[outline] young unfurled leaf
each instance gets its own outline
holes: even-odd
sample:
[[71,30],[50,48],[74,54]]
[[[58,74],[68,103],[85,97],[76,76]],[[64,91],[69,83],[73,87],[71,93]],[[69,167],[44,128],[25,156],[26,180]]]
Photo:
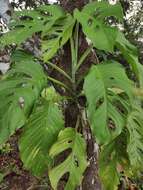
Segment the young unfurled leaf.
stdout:
[[61,129],[62,130],[64,126],[63,116],[62,113],[56,104],[50,101],[42,100],[37,106],[28,121],[26,125],[26,127],[21,137],[19,145],[20,150],[21,158],[26,168],[31,170],[33,174],[37,176],[41,176],[44,172],[46,172],[51,161],[48,153],[50,148],[56,140],[57,137]]
[[0,144],[5,142],[9,137],[11,135],[15,132],[15,130],[23,126],[26,120],[27,116],[28,116],[35,101],[38,97],[46,84],[46,78],[41,66],[34,62],[31,57],[26,54],[22,54],[25,58],[25,60],[17,60],[10,71],[3,78],[0,82]]
[[111,5],[107,2],[93,2],[93,3],[86,5],[81,12],[75,9],[74,16],[81,24],[83,29],[83,31],[87,37],[88,38],[90,39],[92,44],[98,49],[107,51],[112,52],[113,52],[116,39],[118,32],[117,28],[113,27],[110,26],[105,23],[105,19],[106,17],[113,16],[117,18],[118,19],[122,20],[123,16],[123,14],[122,9],[120,4],[112,5]]
[[43,89],[42,93],[41,94],[42,97],[48,101],[50,101],[54,103],[61,101],[60,100],[60,95],[58,94],[53,86],[51,86],[51,87]]
[[76,187],[81,183],[83,176],[83,174],[87,166],[86,153],[86,146],[85,141],[81,135],[74,130],[76,129],[70,128],[66,128],[66,129],[60,132],[56,143],[53,145],[50,151],[50,156],[53,158],[57,156],[64,151],[70,149],[71,151],[65,161],[64,161],[60,164],[49,170],[49,175],[52,186],[54,190],[56,190],[58,185],[58,183],[61,178],[64,174],[69,173],[69,177],[68,179],[65,187],[64,190],[75,190]]
[[[87,106],[88,115],[90,122],[92,130],[99,144],[105,144],[107,143],[121,133],[122,129],[125,124],[125,120],[124,113],[126,113],[128,108],[127,103],[129,99],[131,102],[132,96],[132,87],[131,82],[128,78],[123,68],[119,63],[115,62],[108,61],[100,65],[92,66],[92,67],[88,75],[86,76],[84,84],[84,89],[87,100],[88,108]],[[123,90],[124,94],[123,96],[122,96],[111,90],[109,90],[113,88],[117,88]]]

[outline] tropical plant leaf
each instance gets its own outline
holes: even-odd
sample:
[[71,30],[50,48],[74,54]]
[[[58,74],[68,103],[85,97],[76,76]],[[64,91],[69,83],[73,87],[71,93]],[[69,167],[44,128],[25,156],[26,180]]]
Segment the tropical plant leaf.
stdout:
[[63,175],[67,173],[69,173],[69,177],[66,184],[65,189],[66,190],[73,190],[80,184],[83,177],[83,174],[87,166],[86,155],[86,146],[85,141],[81,135],[74,130],[76,129],[70,128],[66,128],[66,129],[60,132],[58,138],[57,142],[53,145],[50,151],[50,156],[53,158],[57,156],[64,151],[70,149],[71,151],[65,161],[64,161],[60,164],[49,170],[49,175],[52,186],[54,190],[58,189],[57,188],[58,182]]
[[56,104],[51,101],[41,100],[37,106],[29,119],[27,123],[24,131],[22,134],[19,145],[20,150],[21,158],[24,163],[24,165],[26,168],[31,170],[34,175],[39,176],[40,176],[47,170],[51,160],[48,153],[50,148],[56,140],[59,133],[62,128],[63,130],[64,124],[63,117],[62,113]]
[[134,172],[137,172],[142,170],[143,169],[142,165],[143,161],[143,110],[138,106],[137,106],[128,114],[127,121],[127,128],[129,133],[128,140],[127,150],[129,157],[131,166]]
[[100,174],[102,182],[104,187],[103,189],[105,190],[109,189],[107,190],[116,190],[118,189],[118,185],[120,184],[119,174],[116,168],[116,160],[112,160],[112,164],[107,163],[107,165],[102,165],[102,167],[100,169]]
[[0,144],[8,140],[9,136],[13,134],[15,130],[23,126],[26,120],[27,115],[28,116],[35,101],[38,97],[41,91],[46,84],[46,78],[41,66],[33,61],[31,57],[26,54],[22,54],[26,57],[24,61],[24,62],[19,60],[15,63],[10,71],[3,78],[0,82]]
[[53,103],[57,103],[61,100],[61,96],[58,94],[53,86],[50,86],[50,87],[43,89],[42,93],[41,94],[42,97],[48,101],[52,101]]
[[133,70],[133,71],[136,75],[137,79],[138,78],[140,85],[141,88],[143,88],[143,66],[139,63],[138,56],[137,48],[128,41],[125,37],[123,33],[119,32],[118,31],[118,35],[116,40],[116,44],[117,48],[121,51],[126,60],[131,66]]
[[89,38],[93,44],[97,49],[113,52],[116,39],[118,32],[117,28],[109,26],[109,25],[105,23],[105,19],[111,16],[113,16],[117,18],[118,19],[122,20],[123,16],[123,14],[122,9],[120,4],[112,5],[111,5],[107,2],[92,2],[92,3],[85,6],[81,12],[77,10],[75,10],[74,15],[77,20],[81,23],[83,30],[88,39]]
[[102,150],[100,154],[99,165],[99,173],[101,181],[103,185],[103,189],[106,190],[106,189],[111,190],[117,190],[117,187],[119,183],[119,174],[117,170],[118,159],[116,155],[116,149],[115,144],[114,142],[102,147]]
[[74,18],[69,14],[67,14],[67,17],[61,21],[62,20],[57,20],[53,26],[49,31],[45,33],[46,37],[42,37],[46,39],[42,41],[42,45],[43,57],[44,61],[46,61],[50,59],[56,54],[58,49],[59,49],[68,41],[72,34],[73,29],[75,22]]
[[3,46],[13,44],[13,43],[18,45],[25,41],[27,38],[31,37],[34,33],[39,32],[45,32],[49,30],[55,22],[56,20],[60,18],[65,17],[65,13],[61,7],[57,5],[43,5],[33,10],[27,10],[19,11],[15,12],[15,14],[12,20],[11,24],[10,31],[1,37],[1,46]]
[[107,190],[117,190],[120,183],[120,172],[128,170],[129,172],[129,161],[127,151],[127,142],[126,131],[124,131],[113,141],[107,145],[102,146],[99,158],[99,173],[101,181],[103,184],[103,189]]
[[[132,98],[132,93],[131,89],[132,87],[131,82],[128,78],[123,68],[119,63],[110,61],[107,61],[100,65],[92,66],[92,67],[88,75],[86,76],[84,84],[84,91],[87,99],[88,105],[87,109],[90,122],[92,130],[99,144],[103,144],[107,143],[114,138],[120,134],[125,123],[124,113],[126,113],[128,109],[127,103],[128,101],[127,99],[131,100]],[[113,89],[116,88],[123,90],[125,92],[122,94],[117,94]]]
[[113,16],[118,19],[122,21],[123,21],[123,16],[124,16],[121,4],[120,3],[114,4],[116,5],[111,5],[110,3],[103,1],[105,2],[95,2],[89,3],[83,8],[83,12],[84,12],[91,15],[92,16],[94,16],[103,21],[103,19],[105,19],[107,17]]

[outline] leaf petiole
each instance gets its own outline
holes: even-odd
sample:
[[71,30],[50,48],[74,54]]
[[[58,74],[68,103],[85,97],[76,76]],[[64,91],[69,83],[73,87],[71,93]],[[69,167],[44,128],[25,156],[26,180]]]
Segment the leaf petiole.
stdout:
[[49,76],[48,75],[47,79],[58,85],[63,87],[68,90],[71,91],[71,89],[66,85],[60,81],[57,80]]
[[85,60],[90,53],[93,47],[91,46],[87,49],[86,50],[81,57],[76,67],[76,72],[78,70]]
[[72,78],[63,70],[59,67],[52,63],[48,61],[47,64],[56,70],[61,74],[66,77],[66,78],[72,82]]

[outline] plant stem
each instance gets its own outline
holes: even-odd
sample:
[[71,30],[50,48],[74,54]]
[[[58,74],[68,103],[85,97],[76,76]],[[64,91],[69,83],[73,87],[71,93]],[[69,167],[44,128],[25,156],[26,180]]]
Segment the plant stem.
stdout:
[[70,91],[72,90],[66,85],[60,81],[57,80],[53,78],[48,76],[47,78],[54,83],[61,86]]
[[[79,31],[79,23],[77,22],[76,24],[74,36],[74,40],[72,36],[70,39],[71,50],[72,64],[72,78],[73,86],[75,89],[76,75],[76,67],[78,60],[78,47],[79,33],[78,35]],[[74,42],[75,39],[75,44]]]
[[75,31],[75,61],[77,65],[78,59],[78,46],[79,42],[78,44],[79,40],[79,24],[77,21]]
[[48,61],[47,64],[56,70],[61,74],[63,75],[72,82],[72,78],[63,70],[54,64]]
[[78,115],[76,124],[75,129],[77,132],[78,130],[79,125],[80,123],[80,115]]
[[75,68],[75,57],[76,59],[75,51],[74,42],[72,36],[70,40],[71,50],[72,64],[72,81],[74,85],[75,81],[75,70],[74,72]]
[[87,49],[86,50],[81,57],[76,67],[76,71],[77,71],[87,57],[91,51],[93,47],[91,46]]

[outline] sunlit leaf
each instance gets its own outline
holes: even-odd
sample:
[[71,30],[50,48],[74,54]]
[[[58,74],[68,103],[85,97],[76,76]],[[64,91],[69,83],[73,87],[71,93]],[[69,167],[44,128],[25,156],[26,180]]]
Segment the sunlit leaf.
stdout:
[[[131,82],[128,78],[123,68],[120,64],[116,62],[112,62],[108,61],[100,65],[92,66],[92,67],[88,75],[86,76],[84,86],[84,90],[87,100],[88,108],[87,106],[88,115],[90,122],[92,130],[98,142],[98,143],[102,144],[107,143],[121,133],[122,129],[125,124],[125,119],[124,112],[125,114],[128,108],[126,98],[132,99],[132,93],[131,89],[132,87]],[[123,96],[119,94],[118,94],[112,90],[109,90],[112,88],[117,88],[123,90],[124,94]]]
[[83,176],[83,174],[87,166],[86,155],[86,146],[85,141],[81,135],[75,131],[75,129],[70,128],[66,128],[66,129],[60,132],[57,142],[53,145],[50,151],[50,156],[53,158],[57,156],[64,151],[70,149],[71,151],[66,159],[61,163],[50,170],[49,171],[49,175],[52,186],[54,190],[56,190],[58,185],[58,182],[63,175],[67,173],[69,173],[69,176],[66,185],[64,189],[67,190],[75,190],[76,187],[81,183]]
[[117,28],[109,26],[110,25],[105,22],[105,18],[112,16],[116,17],[118,19],[122,20],[123,14],[122,9],[120,4],[112,5],[111,5],[107,2],[93,2],[93,3],[86,5],[81,12],[77,10],[75,10],[74,15],[77,20],[81,23],[83,31],[87,37],[87,38],[91,40],[91,42],[97,49],[113,52],[116,39],[118,32]]

